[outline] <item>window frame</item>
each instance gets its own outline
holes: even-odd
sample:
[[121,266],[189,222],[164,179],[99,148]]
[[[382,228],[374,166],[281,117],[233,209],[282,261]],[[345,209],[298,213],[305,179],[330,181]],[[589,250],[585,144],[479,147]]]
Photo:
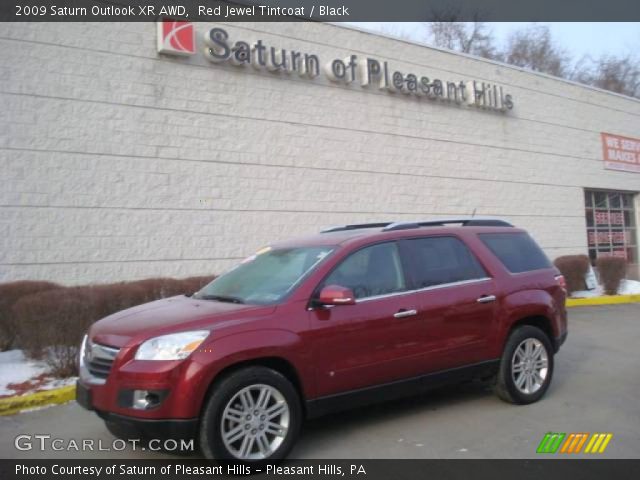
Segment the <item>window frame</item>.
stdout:
[[[554,268],[553,262],[551,260],[544,251],[544,250],[527,231],[519,230],[521,231],[505,232],[494,232],[478,233],[478,238],[481,243],[496,260],[501,267],[511,276],[524,275]],[[534,244],[542,253],[547,260],[548,266],[532,269],[528,269],[521,271],[512,271],[497,253],[483,240],[483,236],[496,235],[525,235],[531,239]]]
[[[450,234],[440,234],[438,235],[427,235],[404,238],[399,241],[403,260],[408,273],[411,289],[413,291],[420,291],[438,288],[443,286],[462,285],[492,278],[491,275],[476,253],[471,249],[463,239],[456,235]],[[460,244],[467,252],[476,263],[485,275],[475,278],[441,283],[424,287],[419,287],[417,280],[414,276],[414,267],[410,259],[408,242],[420,240],[439,239],[443,238],[448,239],[452,239]]]
[[[640,254],[640,238],[637,234],[640,230],[636,220],[636,211],[635,198],[638,193],[633,191],[584,188],[585,205],[587,252],[592,265],[594,265],[598,257],[607,256],[614,256],[621,252],[630,264],[638,263],[638,258]],[[594,200],[596,196],[604,197],[605,203],[596,208]],[[606,222],[598,223],[596,219],[596,213],[604,214],[607,218]],[[621,215],[622,223],[616,223],[611,220],[612,215]],[[622,233],[623,242],[613,240],[613,235]],[[619,200],[615,206],[611,200],[616,198]]]
[[399,295],[403,295],[412,291],[408,289],[410,279],[408,277],[400,246],[397,239],[389,240],[385,239],[377,242],[367,244],[351,251],[327,272],[327,273],[318,283],[314,289],[310,299],[312,303],[319,298],[320,292],[328,278],[346,261],[354,255],[363,250],[369,248],[385,244],[395,244],[400,261],[400,265],[403,281],[404,279],[405,289],[401,291],[359,298],[355,300],[358,303],[369,300]]
[[[313,309],[314,302],[318,299],[320,291],[327,278],[349,258],[354,254],[366,248],[386,243],[395,243],[400,256],[400,262],[405,283],[406,289],[400,292],[395,292],[356,299],[356,304],[387,298],[406,295],[445,288],[449,288],[490,281],[493,280],[492,274],[474,251],[467,245],[465,241],[456,235],[450,234],[438,234],[434,235],[418,235],[409,237],[390,240],[383,240],[362,246],[350,252],[332,268],[318,283],[314,289],[310,299],[310,309]],[[484,271],[486,276],[481,278],[445,283],[419,288],[414,287],[413,279],[409,275],[408,258],[401,243],[407,240],[415,240],[433,238],[441,238],[448,237],[453,238],[462,243]]]

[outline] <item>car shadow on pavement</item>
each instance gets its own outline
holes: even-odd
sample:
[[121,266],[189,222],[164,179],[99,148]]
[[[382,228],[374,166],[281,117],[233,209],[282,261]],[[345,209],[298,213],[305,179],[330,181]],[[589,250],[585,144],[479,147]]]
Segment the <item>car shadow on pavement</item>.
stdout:
[[314,442],[321,441],[322,437],[335,438],[336,431],[367,426],[377,423],[381,424],[391,421],[395,421],[429,411],[436,411],[442,408],[450,408],[454,405],[466,403],[493,396],[491,385],[488,381],[476,381],[444,387],[413,396],[334,413],[307,421],[304,425],[301,440],[301,444],[312,438]]

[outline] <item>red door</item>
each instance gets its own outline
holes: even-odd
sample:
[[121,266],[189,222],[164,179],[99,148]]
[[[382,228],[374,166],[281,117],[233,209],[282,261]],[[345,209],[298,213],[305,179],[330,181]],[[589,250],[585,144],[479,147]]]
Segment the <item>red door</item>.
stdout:
[[479,279],[465,282],[447,284],[420,292],[420,299],[416,302],[424,317],[424,336],[425,362],[430,372],[478,363],[488,359],[488,351],[490,336],[494,331],[495,307],[494,283],[492,279]]
[[418,312],[416,292],[407,292],[407,285],[400,259],[398,247],[394,241],[366,247],[350,255],[323,281],[321,285],[339,285],[352,289],[357,299],[357,304],[317,308],[310,311],[314,342],[313,358],[316,366],[318,393],[322,396],[383,383],[416,375],[420,370],[420,356],[424,353],[422,316]]
[[374,299],[348,306],[338,306],[328,309],[318,309],[311,312],[312,318],[311,322],[315,331],[315,351],[314,360],[317,366],[317,379],[318,391],[321,396],[383,383],[416,375],[418,371],[417,365],[423,349],[419,333],[422,329],[420,318],[416,313],[417,307],[411,303],[416,298],[412,295],[394,295],[388,298]]
[[401,250],[409,269],[410,282],[418,297],[415,303],[424,321],[423,328],[424,363],[429,372],[438,371],[488,360],[489,343],[496,319],[496,309],[497,301],[495,284],[473,254],[460,239],[452,236],[434,236],[401,241]]

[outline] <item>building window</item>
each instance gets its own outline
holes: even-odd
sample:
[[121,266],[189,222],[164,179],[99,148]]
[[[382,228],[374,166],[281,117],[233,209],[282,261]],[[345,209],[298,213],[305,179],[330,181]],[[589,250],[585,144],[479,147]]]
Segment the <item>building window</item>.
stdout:
[[589,254],[592,264],[598,257],[609,256],[616,256],[626,258],[629,263],[637,263],[638,255],[635,214],[633,206],[633,194],[629,193],[611,191],[585,190],[585,196],[586,218]]

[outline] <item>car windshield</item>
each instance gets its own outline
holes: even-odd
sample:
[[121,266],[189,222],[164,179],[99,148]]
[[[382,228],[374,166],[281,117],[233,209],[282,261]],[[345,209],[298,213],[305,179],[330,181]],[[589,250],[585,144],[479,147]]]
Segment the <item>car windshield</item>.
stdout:
[[332,251],[332,247],[306,247],[273,249],[268,247],[247,258],[228,272],[217,278],[192,296],[197,299],[221,301],[234,303],[263,304],[277,303],[287,295],[303,278],[314,270]]

